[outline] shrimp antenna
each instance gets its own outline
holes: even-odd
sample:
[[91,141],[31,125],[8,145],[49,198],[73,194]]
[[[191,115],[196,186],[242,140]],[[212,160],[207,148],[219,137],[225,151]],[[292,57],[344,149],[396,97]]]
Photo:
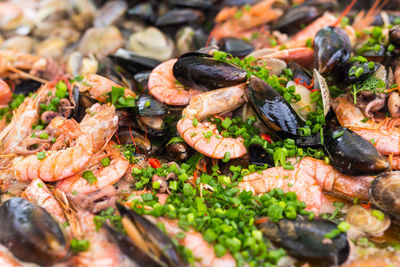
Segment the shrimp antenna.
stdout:
[[336,27],[340,22],[342,18],[348,14],[354,5],[357,1],[358,0],[352,0],[352,1],[341,14],[336,21],[332,26]]

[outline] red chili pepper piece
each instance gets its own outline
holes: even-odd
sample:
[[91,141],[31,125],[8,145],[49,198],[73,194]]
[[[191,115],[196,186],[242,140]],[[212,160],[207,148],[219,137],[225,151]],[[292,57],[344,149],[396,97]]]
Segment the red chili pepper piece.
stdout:
[[369,210],[371,206],[371,202],[369,202],[366,204],[360,203],[365,209]]
[[159,160],[154,158],[149,158],[149,160],[148,160],[150,165],[152,166],[150,167],[156,168],[160,168],[161,166],[161,164]]
[[271,143],[273,142],[270,136],[271,135],[261,133],[260,136],[263,140],[268,142]]

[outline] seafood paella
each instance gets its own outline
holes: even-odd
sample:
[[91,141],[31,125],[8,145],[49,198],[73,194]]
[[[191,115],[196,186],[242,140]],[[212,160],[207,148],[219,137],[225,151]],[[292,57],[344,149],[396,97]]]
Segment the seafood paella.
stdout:
[[400,1],[332,0],[77,0],[70,1],[42,0],[28,1],[11,0],[0,2],[0,266],[313,266],[400,266]]

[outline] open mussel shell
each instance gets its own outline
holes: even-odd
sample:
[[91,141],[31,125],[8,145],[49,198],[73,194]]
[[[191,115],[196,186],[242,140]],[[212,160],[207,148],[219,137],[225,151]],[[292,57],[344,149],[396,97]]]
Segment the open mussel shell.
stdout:
[[166,134],[168,128],[166,124],[163,116],[138,116],[140,115],[136,116],[137,123],[140,129],[145,132],[149,133],[150,135],[157,136],[162,136]]
[[380,44],[379,46],[378,44],[379,49],[375,48],[375,46],[373,46],[369,49],[359,53],[370,61],[377,62],[383,62],[387,57],[386,50],[385,46]]
[[204,90],[211,90],[226,87],[237,85],[245,82],[247,78],[247,72],[231,64],[216,60],[206,55],[198,53],[189,53],[179,57],[173,68],[173,73],[175,77],[179,82],[188,87]]
[[395,48],[400,48],[400,25],[396,25],[391,28],[389,32],[389,37],[390,43],[394,44],[397,47]]
[[232,37],[226,37],[228,38],[223,38],[219,40],[218,45],[222,51],[224,51],[230,54],[235,57],[243,57],[254,51],[254,48],[252,44],[242,39],[240,39]]
[[313,76],[312,75],[309,71],[299,64],[295,62],[290,62],[289,64],[288,62],[288,67],[292,70],[293,76],[293,80],[296,80],[301,84],[311,85]]
[[390,165],[387,159],[379,153],[376,149],[370,142],[348,129],[341,127],[336,128],[338,129],[325,131],[323,148],[330,160],[330,164],[342,173],[349,175],[373,175],[388,169]]
[[166,105],[160,102],[153,97],[149,95],[142,95],[138,98],[137,103],[138,115],[145,116],[160,116],[164,115],[168,113],[168,109]]
[[259,166],[263,166],[268,163],[268,166],[274,166],[274,162],[273,158],[266,150],[262,145],[255,143],[251,144],[248,148],[249,159],[249,163],[252,164]]
[[23,198],[15,197],[4,203],[0,208],[0,223],[1,227],[0,234],[0,242],[8,248],[12,252],[14,256],[23,261],[35,263],[41,265],[50,265],[66,259],[70,256],[65,236],[60,227],[47,211]]
[[123,145],[130,144],[135,145],[139,151],[137,152],[142,154],[146,154],[151,151],[152,147],[152,145],[149,139],[144,136],[140,133],[125,126],[126,127],[119,127],[117,134],[118,139],[115,141],[119,142],[119,144]]
[[[175,246],[170,237],[160,230],[157,226],[141,215],[138,214],[132,210],[125,207],[118,203],[117,202],[117,207],[122,219],[122,224],[131,239],[124,238],[122,243],[117,244],[121,247],[125,244],[131,247],[130,252],[126,247],[124,252],[128,250],[128,256],[136,262],[140,261],[141,262],[140,266],[149,266],[143,264],[147,262],[155,265],[150,266],[186,266],[186,264],[179,255]],[[129,254],[133,251],[137,251],[141,251],[139,257],[135,254]],[[136,234],[140,233],[140,238],[132,238],[132,234]],[[145,244],[139,241],[137,240],[143,240]],[[138,230],[136,232],[131,230],[134,229]]]
[[261,120],[265,123],[267,127],[276,132],[289,137],[294,137],[298,136],[298,129],[300,125],[299,121],[300,121],[296,113],[293,109],[279,93],[268,84],[259,78],[254,76],[251,76],[249,83],[245,90],[247,99],[254,109]]
[[187,160],[193,153],[194,152],[192,148],[185,142],[174,142],[166,145],[166,150],[169,156],[174,160],[181,161],[181,162]]
[[74,86],[72,90],[73,96],[74,101],[76,105],[75,106],[72,113],[72,117],[78,122],[80,122],[86,114],[86,109],[90,108],[95,102],[96,104],[96,100],[92,98],[91,97],[88,91],[82,92],[79,91],[79,87],[78,86]]
[[[375,64],[371,69],[368,64],[368,63],[369,62],[365,63],[353,62],[355,63],[346,63],[341,70],[342,74],[343,81],[346,83],[350,83],[359,82],[364,80],[372,74],[376,72],[381,65],[379,64]],[[362,68],[363,70],[362,74],[356,76],[356,69],[360,69],[358,68]]]
[[349,255],[349,246],[345,232],[340,234],[329,242],[324,242],[326,234],[338,228],[336,224],[328,220],[320,219],[309,220],[299,217],[295,220],[283,219],[276,223],[269,220],[267,220],[257,226],[262,233],[266,237],[274,243],[283,248],[291,255],[312,262],[325,265],[323,266],[339,265],[346,261]]
[[330,27],[325,27],[318,31],[314,40],[314,65],[320,73],[324,75],[329,73],[332,69],[345,63],[350,57],[352,49],[350,41],[345,31],[340,28],[329,26]]
[[400,222],[400,205],[399,201],[400,197],[400,171],[394,171],[390,172],[383,173],[379,175],[373,180],[370,191],[370,198],[373,204],[380,209],[386,213],[392,216],[396,223],[399,224]]

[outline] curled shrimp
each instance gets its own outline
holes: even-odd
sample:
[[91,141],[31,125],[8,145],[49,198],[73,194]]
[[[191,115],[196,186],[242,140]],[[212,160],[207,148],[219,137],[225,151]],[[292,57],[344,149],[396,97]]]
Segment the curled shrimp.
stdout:
[[358,198],[363,201],[367,201],[369,197],[368,193],[373,177],[366,176],[352,177],[341,174],[330,165],[320,160],[314,159],[309,157],[305,157],[296,164],[294,170],[286,170],[281,167],[268,168],[260,173],[257,172],[244,176],[243,181],[239,183],[239,188],[258,194],[265,193],[275,188],[282,188],[286,193],[291,191],[296,193],[300,201],[304,201],[307,205],[307,209],[313,211],[318,214],[323,205],[324,197],[321,191],[331,192],[350,198]]
[[39,178],[48,182],[61,180],[76,174],[86,165],[95,152],[105,145],[115,132],[118,122],[118,118],[115,112],[115,107],[110,105],[105,105],[95,104],[89,110],[89,115],[85,116],[80,125],[82,130],[77,133],[78,137],[74,141],[74,145],[70,147],[57,151],[47,151],[44,159],[40,159],[35,155],[15,158],[13,163],[15,176],[18,179],[23,181],[30,180],[34,178]]
[[212,158],[221,159],[228,153],[231,159],[240,157],[247,153],[246,147],[243,145],[244,140],[240,137],[235,138],[227,137],[223,137],[218,131],[215,125],[208,122],[198,122],[197,124],[193,122],[194,118],[197,120],[205,118],[212,115],[233,110],[244,103],[244,84],[241,85],[224,88],[205,93],[193,98],[189,106],[183,112],[183,118],[177,122],[177,129],[184,141],[196,150],[205,155]]
[[44,101],[45,98],[47,98],[49,93],[55,91],[55,87],[51,87],[46,84],[40,88],[35,96],[26,97],[23,103],[19,106],[14,115],[10,123],[1,131],[0,136],[1,148],[0,150],[4,153],[12,153],[15,146],[19,145],[23,140],[29,136],[32,130],[32,126],[38,122],[39,118],[39,104]]
[[126,172],[129,166],[129,162],[121,155],[120,151],[116,148],[116,144],[114,142],[110,142],[107,146],[111,151],[110,153],[111,160],[109,165],[105,167],[101,167],[93,171],[94,176],[98,179],[91,185],[87,180],[83,178],[81,174],[77,174],[62,181],[57,185],[57,188],[65,192],[73,192],[84,193],[84,194],[93,192],[102,188],[108,185],[111,185],[117,182]]
[[[199,262],[201,266],[209,266],[213,267],[222,266],[228,267],[229,266],[236,266],[236,262],[230,253],[226,253],[223,257],[217,257],[214,252],[213,245],[204,240],[201,233],[197,232],[191,229],[185,233],[185,237],[180,240],[180,244],[192,251],[193,255]],[[167,234],[171,236],[175,236],[177,234],[181,231],[176,221],[167,219],[161,217],[156,220],[162,222],[165,227]]]
[[[95,74],[88,74],[80,81],[74,82],[72,86],[77,86],[80,92],[88,91],[90,93],[91,97],[102,103],[106,102],[110,92],[111,92],[113,87],[122,87],[113,81],[105,77]],[[134,92],[128,89],[125,89],[125,97],[130,96],[135,97],[136,95]]]
[[367,120],[360,109],[352,104],[344,95],[332,100],[332,107],[341,125],[350,129],[365,139],[371,142],[379,152],[385,155],[400,155],[400,129],[396,126],[399,122],[398,118],[387,118],[379,123],[372,120]]
[[66,219],[62,208],[48,188],[44,182],[37,178],[37,179],[32,180],[28,186],[22,194],[25,198],[43,208],[56,218],[60,223],[65,223]]
[[172,59],[162,63],[155,68],[154,68],[149,77],[148,86],[149,93],[155,97],[158,100],[169,105],[173,105],[180,106],[189,104],[192,97],[201,93],[201,91],[190,89],[186,90],[182,85],[177,84],[176,80],[173,74],[173,67],[177,59]]
[[7,83],[0,79],[0,105],[5,105],[9,103],[11,101],[12,97],[12,92],[10,88]]
[[283,13],[282,9],[274,8],[273,5],[280,1],[274,0],[263,0],[254,5],[250,9],[241,8],[241,14],[240,18],[236,18],[235,15],[239,10],[237,6],[231,7],[226,7],[221,10],[217,15],[215,19],[217,24],[210,34],[210,38],[214,38],[218,40],[225,37],[230,37],[234,36],[239,38],[245,31],[253,28],[267,23],[276,19],[282,15]]

